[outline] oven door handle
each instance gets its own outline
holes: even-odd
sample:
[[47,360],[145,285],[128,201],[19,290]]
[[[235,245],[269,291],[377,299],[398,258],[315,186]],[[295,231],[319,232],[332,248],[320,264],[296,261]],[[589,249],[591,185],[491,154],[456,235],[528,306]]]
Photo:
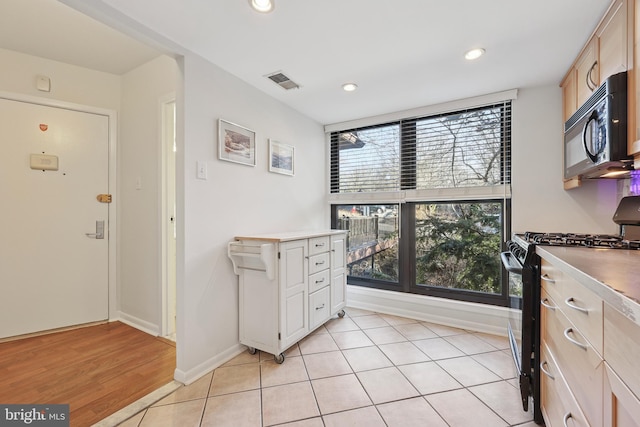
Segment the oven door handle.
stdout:
[[501,252],[500,256],[504,267],[509,272],[517,274],[522,275],[522,267],[518,261],[513,259],[513,255],[508,251],[506,252]]

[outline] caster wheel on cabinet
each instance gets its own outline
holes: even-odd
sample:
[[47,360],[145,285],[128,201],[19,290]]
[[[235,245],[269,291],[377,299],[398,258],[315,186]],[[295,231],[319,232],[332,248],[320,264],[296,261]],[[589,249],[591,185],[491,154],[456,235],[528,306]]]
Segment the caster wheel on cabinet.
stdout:
[[284,362],[285,358],[285,357],[284,353],[280,353],[279,355],[274,355],[274,359],[277,364],[281,364]]
[[344,310],[342,310],[337,313],[339,318],[343,318],[345,315],[346,314]]
[[256,354],[257,350],[256,349],[252,347],[248,347],[248,353],[252,355]]

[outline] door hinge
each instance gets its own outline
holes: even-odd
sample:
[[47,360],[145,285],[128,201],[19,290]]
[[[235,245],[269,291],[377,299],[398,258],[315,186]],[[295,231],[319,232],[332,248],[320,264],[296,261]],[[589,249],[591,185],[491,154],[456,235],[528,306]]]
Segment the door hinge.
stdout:
[[99,202],[104,203],[111,203],[112,201],[112,195],[110,194],[98,194],[96,198]]

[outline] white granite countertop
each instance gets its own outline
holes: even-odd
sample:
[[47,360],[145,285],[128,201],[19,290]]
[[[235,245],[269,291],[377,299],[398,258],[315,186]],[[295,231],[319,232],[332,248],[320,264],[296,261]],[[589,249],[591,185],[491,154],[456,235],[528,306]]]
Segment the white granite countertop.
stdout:
[[604,249],[536,245],[536,252],[540,257],[552,263],[563,272],[573,278],[598,295],[605,301],[640,326],[640,250]]

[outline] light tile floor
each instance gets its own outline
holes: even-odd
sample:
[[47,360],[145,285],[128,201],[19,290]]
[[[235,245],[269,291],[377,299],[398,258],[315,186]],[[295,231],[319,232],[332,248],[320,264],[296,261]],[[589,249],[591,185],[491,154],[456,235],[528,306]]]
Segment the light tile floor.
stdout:
[[261,427],[271,426],[310,427],[376,426],[465,427],[471,426],[490,427],[511,426],[534,427],[531,414],[522,410],[507,338],[479,333],[351,308],[347,308],[346,317],[332,319],[309,336],[288,350],[283,364],[275,363],[272,355],[260,352],[254,355],[245,352],[192,384],[179,389],[123,423],[122,427],[170,426]]

